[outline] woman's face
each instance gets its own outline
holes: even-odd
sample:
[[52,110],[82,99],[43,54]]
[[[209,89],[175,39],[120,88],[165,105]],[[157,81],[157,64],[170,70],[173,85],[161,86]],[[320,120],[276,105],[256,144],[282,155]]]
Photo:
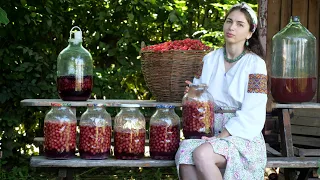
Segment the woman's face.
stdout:
[[223,27],[224,35],[225,40],[226,44],[238,44],[242,46],[243,46],[246,40],[247,39],[248,39],[252,36],[252,32],[250,32],[250,25],[247,20],[245,14],[240,11],[241,10],[235,10],[231,12],[226,19]]

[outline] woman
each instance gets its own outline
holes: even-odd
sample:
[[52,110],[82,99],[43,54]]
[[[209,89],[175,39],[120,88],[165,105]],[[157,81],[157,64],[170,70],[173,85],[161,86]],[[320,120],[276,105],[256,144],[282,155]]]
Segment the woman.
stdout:
[[265,63],[262,58],[263,52],[257,29],[257,17],[254,11],[245,3],[233,5],[227,14],[223,28],[225,39],[225,46],[207,54],[203,59],[203,66],[201,76],[197,77],[192,82],[196,84],[203,83],[208,84],[208,91],[213,96],[216,106],[223,110],[235,110],[237,113],[215,113],[214,129],[215,133],[215,137],[202,137],[202,139],[187,139],[182,142],[176,155],[176,163],[180,178],[184,180],[189,179],[212,179],[217,180],[222,178],[219,168],[225,168],[223,178],[227,180],[239,179],[244,180],[263,179],[266,162],[266,151],[264,138],[261,132],[264,125],[266,113],[267,91],[267,72]]

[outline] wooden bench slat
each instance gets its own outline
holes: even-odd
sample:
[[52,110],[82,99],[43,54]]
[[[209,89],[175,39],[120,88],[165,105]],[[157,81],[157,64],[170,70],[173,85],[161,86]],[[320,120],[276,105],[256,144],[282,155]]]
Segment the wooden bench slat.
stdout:
[[[47,159],[43,156],[34,156],[31,158],[30,165],[33,167],[70,167],[74,168],[83,167],[171,167],[175,166],[174,160],[154,160],[150,158],[143,158],[139,160],[119,160],[112,158],[107,159],[103,160],[88,160],[82,159],[78,157],[72,159],[64,160],[53,160]],[[293,168],[314,168],[318,167],[318,162],[320,162],[320,157],[268,157],[267,166],[265,167],[270,167]]]
[[119,160],[112,158],[107,159],[103,160],[88,160],[82,159],[78,157],[72,159],[64,160],[53,160],[47,159],[43,156],[35,156],[31,158],[30,165],[33,167],[71,167],[75,168],[80,167],[166,167],[175,166],[175,164],[173,160],[154,160],[150,158],[145,158],[138,160]]

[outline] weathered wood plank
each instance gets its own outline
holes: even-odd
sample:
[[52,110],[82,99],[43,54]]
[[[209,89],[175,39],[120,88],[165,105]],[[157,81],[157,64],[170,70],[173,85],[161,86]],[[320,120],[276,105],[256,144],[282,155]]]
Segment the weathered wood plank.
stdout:
[[[97,160],[86,160],[78,158],[79,157],[67,160],[53,160],[47,159],[43,156],[32,156],[29,164],[33,167],[57,167],[61,168],[68,167],[76,168],[81,167],[166,167],[175,166],[174,160],[153,160],[150,158],[145,158],[138,160],[119,160],[115,159]],[[318,167],[318,161],[320,161],[320,157],[268,157],[267,163],[267,167],[271,167],[294,168],[309,168]]]
[[93,105],[103,105],[107,107],[120,107],[125,104],[134,104],[138,106],[139,107],[155,107],[158,105],[172,105],[178,107],[182,107],[181,103],[180,103],[158,102],[154,100],[128,100],[116,99],[100,100],[96,100],[90,99],[86,101],[63,101],[60,99],[24,99],[26,100],[22,100],[20,104],[23,106],[49,106],[53,103],[59,104],[65,106],[75,106],[73,107],[87,106],[88,104]]
[[283,109],[279,116],[279,124],[281,141],[282,155],[288,157],[293,157],[294,155],[292,137],[291,130],[290,117],[289,110],[287,109]]
[[294,135],[292,136],[293,140],[293,144],[302,145],[317,147],[320,147],[320,138],[307,137]]
[[309,1],[307,0],[292,0],[292,16],[299,16],[300,18],[300,22],[301,22],[303,26],[308,27],[308,5]]
[[300,148],[296,148],[297,150],[297,155],[300,156],[320,156],[320,149],[308,149]]
[[320,136],[320,128],[318,127],[301,126],[296,125],[292,125],[291,128],[291,133],[294,134],[306,135],[315,136]]
[[80,167],[162,167],[175,166],[175,164],[174,160],[154,160],[150,158],[145,158],[138,160],[119,160],[111,158],[110,159],[102,160],[86,160],[78,158],[79,157],[67,160],[53,160],[47,159],[43,156],[33,156],[30,161],[30,165],[33,167],[75,167],[73,168]]
[[281,16],[278,18],[282,18],[281,19],[280,29],[282,29],[289,23],[292,11],[291,12],[292,6],[292,0],[282,0],[281,9]]
[[298,117],[302,116],[303,117],[307,117],[320,118],[320,108],[319,110],[311,109],[294,109],[294,117]]
[[[279,0],[268,0],[267,5],[267,35],[266,44],[267,42],[266,49],[266,57],[265,62],[266,60],[267,71],[268,75],[271,75],[271,61],[272,55],[271,57],[272,51],[272,38],[280,29],[280,20],[281,12],[280,14],[281,1]],[[268,94],[268,99],[267,110],[268,112],[272,111],[270,109],[271,103],[273,99],[271,93]],[[271,88],[270,81],[271,83],[270,76],[268,76],[269,80],[268,81],[268,92],[271,92]]]
[[309,102],[306,102],[302,103],[289,104],[285,104],[273,103],[272,106],[274,108],[285,109],[283,108],[290,109],[299,109],[297,108],[304,109],[319,109],[320,107],[320,103]]
[[317,118],[313,117],[299,116],[294,116],[291,120],[291,124],[294,125],[299,125],[313,127],[320,127],[320,116]]

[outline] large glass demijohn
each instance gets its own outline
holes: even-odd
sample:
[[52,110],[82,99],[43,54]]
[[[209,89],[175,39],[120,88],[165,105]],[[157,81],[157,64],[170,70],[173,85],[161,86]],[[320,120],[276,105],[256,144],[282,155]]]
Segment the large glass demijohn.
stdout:
[[284,103],[307,102],[312,100],[315,94],[317,87],[317,63],[316,38],[301,24],[298,16],[293,16],[286,27],[273,36],[272,41],[272,60],[271,64],[272,68],[271,73],[271,92],[273,97],[276,102]]

